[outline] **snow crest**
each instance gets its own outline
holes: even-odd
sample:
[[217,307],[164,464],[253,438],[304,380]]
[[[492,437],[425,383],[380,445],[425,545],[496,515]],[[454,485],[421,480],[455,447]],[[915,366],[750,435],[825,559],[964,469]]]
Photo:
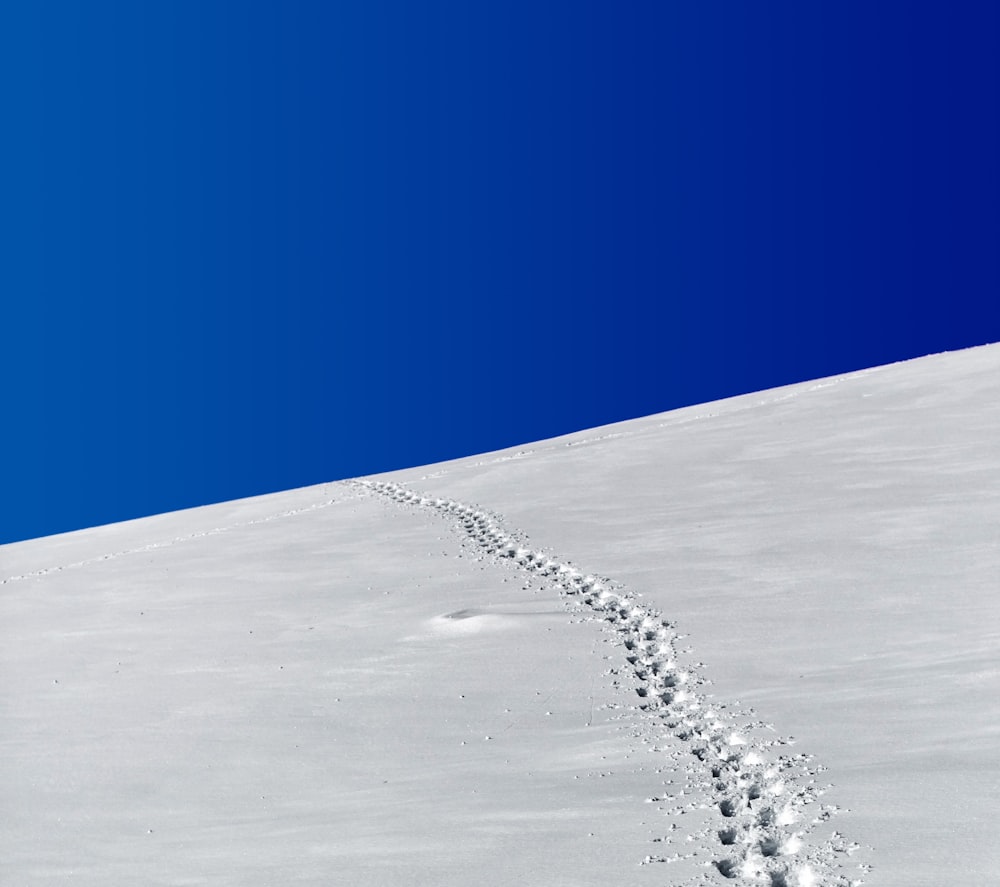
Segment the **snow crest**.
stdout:
[[[850,877],[846,871],[848,859],[858,848],[837,832],[821,828],[839,809],[816,803],[826,789],[816,779],[824,768],[815,765],[809,755],[787,753],[788,740],[766,736],[770,727],[706,694],[707,680],[699,673],[698,664],[681,663],[680,633],[661,612],[644,604],[639,593],[522,544],[523,535],[504,528],[496,514],[449,499],[428,497],[391,482],[355,481],[357,485],[400,504],[426,508],[449,519],[461,534],[497,561],[504,560],[549,582],[574,608],[601,620],[622,651],[624,669],[638,698],[637,707],[664,732],[656,750],[671,758],[675,771],[684,773],[690,785],[675,796],[650,798],[669,815],[708,808],[710,826],[700,834],[685,836],[689,842],[701,839],[711,858],[704,878],[749,887],[859,887],[868,866],[858,865]],[[667,863],[699,854],[648,855],[641,863]]]

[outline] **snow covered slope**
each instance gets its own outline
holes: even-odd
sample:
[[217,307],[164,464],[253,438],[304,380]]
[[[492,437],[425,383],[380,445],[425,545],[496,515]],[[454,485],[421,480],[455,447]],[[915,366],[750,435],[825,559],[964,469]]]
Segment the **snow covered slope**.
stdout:
[[1000,348],[991,345],[691,408],[497,453],[350,483],[311,488],[0,548],[2,693],[0,713],[0,884],[632,884],[895,885],[988,884],[1000,877],[996,804],[1000,782]]

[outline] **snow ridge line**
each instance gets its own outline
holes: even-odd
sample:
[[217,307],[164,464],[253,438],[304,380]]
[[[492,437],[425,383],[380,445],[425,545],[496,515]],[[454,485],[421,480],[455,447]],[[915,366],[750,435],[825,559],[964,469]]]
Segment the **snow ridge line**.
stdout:
[[[668,419],[646,428],[625,428],[575,440],[563,441],[563,436],[526,445],[514,452],[507,452],[457,467],[464,469],[473,469],[521,459],[560,447],[577,447],[616,439],[632,437],[648,430],[680,427],[707,419],[725,417],[798,398],[804,394],[808,394],[866,377],[884,368],[877,366],[832,377],[812,383],[793,383],[778,390],[792,386],[794,390],[770,397],[727,408],[721,405],[717,412],[699,412],[679,418]],[[420,481],[433,480],[451,473],[456,467],[452,466],[421,476]],[[711,402],[699,406],[712,406],[750,395],[734,395],[719,402]],[[693,407],[679,407],[678,410],[693,409]],[[667,415],[675,411],[668,411]]]
[[322,502],[269,515],[263,517],[197,532],[133,548],[112,552],[63,565],[45,568],[0,579],[0,587],[20,581],[41,577],[66,570],[76,569],[134,554],[138,554],[170,547],[183,542],[218,535],[244,527],[267,523],[275,520],[325,508],[342,500],[330,499]]
[[[517,534],[504,530],[497,515],[450,499],[426,497],[395,483],[358,480],[354,484],[401,504],[427,508],[453,521],[460,532],[498,561],[508,558],[516,567],[545,578],[582,609],[605,621],[624,649],[624,659],[636,681],[640,709],[668,730],[671,742],[690,763],[686,769],[712,798],[712,828],[705,836],[715,874],[740,887],[860,887],[863,877],[850,878],[843,872],[842,858],[860,848],[836,832],[824,840],[810,842],[811,832],[831,818],[838,808],[822,807],[818,814],[808,809],[826,789],[815,778],[823,769],[812,765],[809,755],[776,753],[774,749],[788,744],[788,740],[763,740],[752,735],[768,725],[742,720],[702,691],[708,682],[691,666],[679,663],[677,628],[657,610],[641,603],[641,596],[608,579],[590,574],[519,543]],[[643,862],[671,862],[685,857],[675,853],[672,857],[648,856]]]

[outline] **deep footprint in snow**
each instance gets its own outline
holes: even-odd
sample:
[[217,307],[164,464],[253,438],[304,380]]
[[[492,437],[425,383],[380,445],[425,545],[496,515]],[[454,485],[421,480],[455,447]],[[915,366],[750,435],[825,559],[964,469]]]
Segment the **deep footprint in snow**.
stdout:
[[[807,812],[824,790],[815,783],[817,771],[808,756],[781,754],[782,740],[766,742],[752,738],[764,725],[743,720],[701,690],[707,684],[694,667],[678,662],[680,635],[662,613],[643,604],[639,596],[613,581],[584,572],[522,543],[523,536],[504,529],[498,517],[473,506],[446,499],[425,497],[394,483],[357,481],[358,485],[401,504],[428,508],[452,520],[460,532],[497,560],[505,560],[531,574],[543,576],[576,606],[603,620],[624,649],[623,659],[633,675],[639,708],[665,728],[696,764],[685,771],[698,779],[713,801],[718,823],[710,832],[716,851],[710,867],[727,882],[768,887],[859,887],[862,877],[848,878],[836,857],[855,849],[834,832],[834,838],[809,842],[815,826],[828,820],[836,808],[825,808],[815,817]],[[483,620],[484,612],[469,607],[439,618],[454,625]]]

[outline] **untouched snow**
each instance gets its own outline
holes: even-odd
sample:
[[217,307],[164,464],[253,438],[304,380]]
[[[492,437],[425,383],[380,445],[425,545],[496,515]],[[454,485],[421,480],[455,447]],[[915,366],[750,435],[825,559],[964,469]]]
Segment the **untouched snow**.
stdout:
[[995,801],[1000,789],[1000,346],[988,346],[677,411],[507,451],[351,483],[326,485],[0,548],[3,695],[0,699],[0,884],[149,884],[814,884],[925,885],[993,883],[1000,869]]

